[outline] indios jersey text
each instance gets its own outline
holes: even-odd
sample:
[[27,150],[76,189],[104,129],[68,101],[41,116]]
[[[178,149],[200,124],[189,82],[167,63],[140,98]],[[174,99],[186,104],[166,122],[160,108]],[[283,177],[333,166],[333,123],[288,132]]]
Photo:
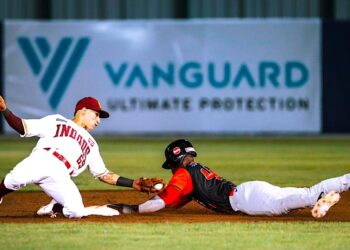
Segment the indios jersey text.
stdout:
[[77,130],[68,125],[62,124],[57,124],[56,127],[56,132],[54,137],[69,137],[77,141],[80,146],[82,153],[78,158],[77,160],[78,168],[81,168],[85,163],[87,155],[90,153],[90,149],[89,145],[85,139],[79,134],[78,134]]

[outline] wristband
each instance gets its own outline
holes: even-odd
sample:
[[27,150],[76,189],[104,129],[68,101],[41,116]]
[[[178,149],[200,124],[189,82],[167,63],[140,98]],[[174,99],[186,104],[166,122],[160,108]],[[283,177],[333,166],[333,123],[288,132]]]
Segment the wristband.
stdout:
[[120,176],[117,181],[116,184],[116,186],[130,187],[131,188],[133,187],[133,183],[135,181],[121,176]]

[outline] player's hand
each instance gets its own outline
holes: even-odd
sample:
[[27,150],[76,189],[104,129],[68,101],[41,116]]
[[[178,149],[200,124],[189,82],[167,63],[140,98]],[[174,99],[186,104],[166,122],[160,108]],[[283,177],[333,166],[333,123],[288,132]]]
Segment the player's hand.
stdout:
[[0,111],[2,112],[6,110],[7,108],[6,102],[5,101],[1,95],[0,97]]
[[137,191],[141,191],[141,178],[137,179],[136,178],[133,182],[133,188],[137,190]]

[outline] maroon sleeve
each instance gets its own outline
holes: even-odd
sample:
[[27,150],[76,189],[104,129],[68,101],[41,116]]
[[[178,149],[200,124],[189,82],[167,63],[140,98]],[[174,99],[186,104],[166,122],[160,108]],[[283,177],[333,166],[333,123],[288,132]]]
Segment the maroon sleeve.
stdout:
[[19,134],[24,135],[25,131],[24,132],[24,127],[22,121],[22,119],[13,114],[9,109],[6,109],[6,110],[2,112],[7,122],[13,129],[19,133]]

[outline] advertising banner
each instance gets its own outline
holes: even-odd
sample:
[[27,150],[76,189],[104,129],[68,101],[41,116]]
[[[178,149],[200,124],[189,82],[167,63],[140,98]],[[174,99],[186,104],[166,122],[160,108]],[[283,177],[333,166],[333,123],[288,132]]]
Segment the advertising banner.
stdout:
[[[320,48],[321,26],[319,20],[283,20],[279,19],[235,20],[213,20],[167,21],[54,21],[47,22],[31,21],[6,21],[4,33],[4,74],[5,78],[4,91],[8,106],[22,118],[38,118],[55,112],[72,119],[76,101],[85,96],[92,96],[100,100],[103,107],[111,114],[110,118],[102,121],[97,133],[133,134],[200,133],[228,134],[241,133],[319,133],[321,125],[321,66]],[[5,132],[13,131],[6,124]]]

